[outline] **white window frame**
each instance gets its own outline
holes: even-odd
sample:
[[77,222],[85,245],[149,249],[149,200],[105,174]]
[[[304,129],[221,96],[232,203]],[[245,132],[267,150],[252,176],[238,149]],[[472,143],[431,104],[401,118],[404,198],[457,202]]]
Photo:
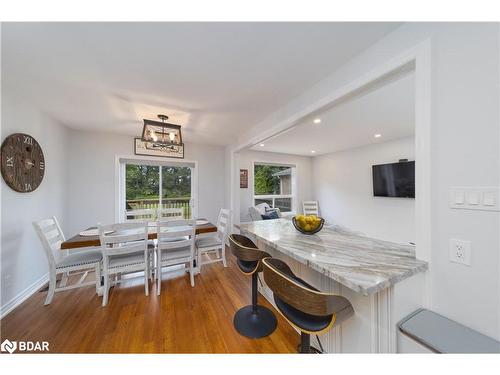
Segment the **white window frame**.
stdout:
[[[252,166],[251,177],[251,181],[248,182],[251,186],[252,198],[252,205],[255,205],[255,199],[272,199],[272,207],[274,207],[275,199],[282,198],[291,198],[291,211],[287,212],[283,212],[282,214],[287,215],[295,215],[297,211],[297,202],[298,192],[297,185],[298,169],[296,164],[285,163],[264,161],[253,161]],[[284,167],[288,167],[292,169],[291,184],[292,194],[279,195],[255,195],[254,179],[255,169],[255,165],[266,165]]]
[[[191,168],[191,209],[193,219],[198,217],[198,161],[194,160],[167,160],[156,157],[146,157],[134,155],[115,155],[115,222],[120,223],[124,221],[126,191],[125,186],[125,165],[134,163],[152,165],[178,167],[187,167]],[[162,182],[160,173],[160,187]]]

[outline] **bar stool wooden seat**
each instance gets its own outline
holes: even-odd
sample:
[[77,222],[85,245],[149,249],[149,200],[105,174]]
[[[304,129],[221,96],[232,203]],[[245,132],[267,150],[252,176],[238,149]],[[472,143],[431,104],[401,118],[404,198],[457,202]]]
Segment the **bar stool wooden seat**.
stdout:
[[235,328],[241,335],[252,338],[259,338],[267,336],[273,332],[277,326],[277,320],[273,312],[269,309],[261,305],[257,305],[258,284],[257,286],[258,276],[258,272],[262,271],[261,259],[269,256],[269,254],[261,250],[248,238],[244,236],[236,234],[229,235],[229,240],[231,251],[237,259],[237,263],[240,269],[243,274],[252,276],[252,304],[244,307],[237,311],[234,317],[233,323]]
[[320,351],[310,346],[310,335],[326,333],[329,329],[345,320],[355,313],[351,303],[344,297],[339,295],[321,292],[295,275],[286,263],[279,259],[269,257],[262,260],[264,279],[268,287],[273,291],[275,304],[280,312],[291,325],[301,332],[301,342],[299,352],[304,353],[316,353]]

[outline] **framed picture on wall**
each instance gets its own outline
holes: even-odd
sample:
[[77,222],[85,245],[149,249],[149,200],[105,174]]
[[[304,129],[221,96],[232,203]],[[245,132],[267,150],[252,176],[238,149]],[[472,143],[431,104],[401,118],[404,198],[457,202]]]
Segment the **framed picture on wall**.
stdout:
[[157,143],[147,142],[144,141],[140,138],[134,138],[134,151],[135,155],[155,156],[159,157],[180,158],[184,158],[184,145],[173,145]]
[[240,169],[240,188],[248,188],[248,170],[246,169]]

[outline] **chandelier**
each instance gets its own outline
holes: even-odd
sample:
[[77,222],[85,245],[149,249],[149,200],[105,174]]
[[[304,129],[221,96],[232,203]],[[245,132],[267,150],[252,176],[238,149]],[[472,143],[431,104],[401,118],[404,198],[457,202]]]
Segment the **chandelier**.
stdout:
[[146,142],[164,145],[179,146],[183,145],[182,141],[181,126],[164,122],[168,120],[168,116],[160,114],[159,113],[158,117],[162,122],[143,119],[144,123],[142,135],[142,140]]

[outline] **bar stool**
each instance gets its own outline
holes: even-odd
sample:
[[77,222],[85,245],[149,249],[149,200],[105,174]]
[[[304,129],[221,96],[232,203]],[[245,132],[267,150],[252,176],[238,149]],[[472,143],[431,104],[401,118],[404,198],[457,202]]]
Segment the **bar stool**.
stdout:
[[244,236],[232,233],[229,237],[231,252],[236,256],[238,266],[243,274],[252,276],[252,304],[244,307],[237,311],[234,317],[233,323],[235,328],[241,335],[252,338],[261,338],[269,335],[277,328],[277,319],[271,310],[261,305],[257,305],[257,296],[258,290],[257,286],[258,272],[262,272],[261,259],[270,256],[266,252],[259,250],[257,246],[248,238]]
[[264,278],[267,285],[273,292],[275,304],[280,312],[290,324],[301,332],[300,353],[319,353],[318,349],[310,347],[310,334],[318,335],[326,332],[336,324],[340,323],[354,314],[354,310],[351,304],[346,298],[339,295],[321,292],[295,275],[286,263],[276,258],[266,258],[261,261],[263,268]]

